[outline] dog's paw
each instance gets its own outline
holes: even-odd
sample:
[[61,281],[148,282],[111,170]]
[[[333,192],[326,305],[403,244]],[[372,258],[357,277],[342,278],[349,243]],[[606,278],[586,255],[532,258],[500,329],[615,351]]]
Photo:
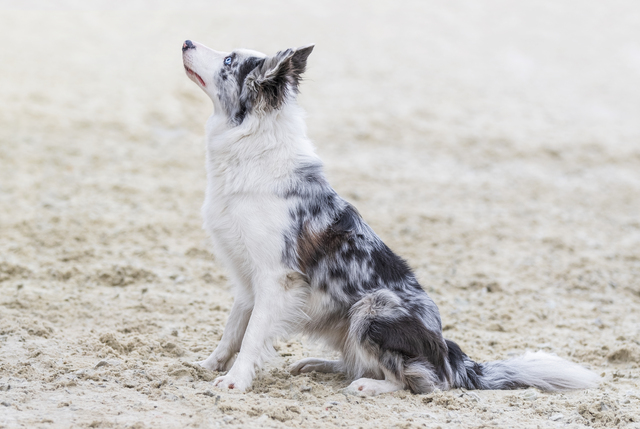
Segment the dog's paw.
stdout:
[[228,353],[221,353],[216,350],[206,359],[202,361],[194,362],[194,364],[198,365],[208,370],[215,371],[226,371],[230,369],[232,365],[234,360],[232,356]]
[[234,390],[240,392],[245,392],[248,387],[250,387],[251,381],[249,380],[244,380],[240,378],[237,378],[230,374],[216,378],[213,383],[217,388],[223,389]]
[[290,373],[294,375],[298,375],[302,373],[308,373],[313,371],[325,373],[330,373],[339,372],[339,361],[333,361],[314,358],[305,358],[295,363],[289,367]]
[[308,361],[313,360],[313,358],[307,358],[296,362],[289,367],[289,372],[293,375],[299,375],[299,374],[313,371],[314,370],[310,368],[311,366],[312,365],[308,365]]
[[225,369],[225,362],[220,362],[216,360],[215,360],[205,359],[207,360],[193,362],[194,365],[197,365],[208,370],[213,371],[224,371]]
[[384,393],[393,392],[402,389],[402,386],[390,381],[382,380],[377,380],[366,378],[362,378],[353,382],[345,389],[345,393],[361,396],[375,396]]

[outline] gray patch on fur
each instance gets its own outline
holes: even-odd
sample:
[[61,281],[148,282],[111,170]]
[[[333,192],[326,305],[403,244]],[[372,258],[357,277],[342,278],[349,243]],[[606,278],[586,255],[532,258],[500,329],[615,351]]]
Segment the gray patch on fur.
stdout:
[[295,50],[289,49],[279,52],[274,56],[265,58],[251,57],[243,57],[237,53],[231,53],[232,63],[228,66],[224,66],[216,77],[216,86],[218,90],[218,96],[230,123],[236,126],[242,124],[246,116],[252,113],[254,106],[261,103],[271,109],[278,109],[283,105],[289,95],[297,93],[301,75],[305,71],[307,58],[313,49],[312,45]]
[[249,73],[264,63],[265,59],[256,57],[242,57],[236,53],[233,53],[229,56],[233,59],[231,65],[225,66],[220,70],[216,79],[216,86],[218,90],[218,96],[229,122],[235,125],[240,125],[243,121],[247,114],[251,112],[252,105],[250,97],[243,97],[243,93],[245,89],[245,81]]
[[[325,180],[321,164],[308,164],[298,169],[282,196],[292,202],[291,216],[293,228],[285,235],[283,262],[293,269],[304,274],[311,288],[318,293],[326,294],[338,310],[306,327],[305,331],[315,336],[324,336],[326,341],[337,345],[343,354],[346,372],[353,377],[370,376],[377,378],[391,376],[417,393],[448,386],[451,377],[447,354],[447,346],[441,332],[441,323],[437,307],[420,286],[406,262],[393,253],[363,220],[355,208],[338,196]],[[346,321],[339,318],[346,318],[348,330],[344,329]],[[332,324],[340,329],[331,330]]]

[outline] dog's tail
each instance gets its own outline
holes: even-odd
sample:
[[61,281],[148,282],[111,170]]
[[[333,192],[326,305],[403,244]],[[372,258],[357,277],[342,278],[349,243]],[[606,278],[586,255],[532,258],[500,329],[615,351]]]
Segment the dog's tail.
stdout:
[[565,360],[557,356],[542,352],[528,352],[521,356],[506,360],[481,363],[473,362],[454,341],[446,340],[448,348],[448,357],[452,372],[452,387],[457,388],[492,390],[505,390],[529,387],[533,387],[548,391],[591,388],[597,386],[599,377],[591,371],[577,364]]

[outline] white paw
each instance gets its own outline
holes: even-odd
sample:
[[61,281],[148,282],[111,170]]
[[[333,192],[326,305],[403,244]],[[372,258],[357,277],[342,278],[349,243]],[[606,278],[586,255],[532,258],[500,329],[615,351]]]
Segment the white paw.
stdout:
[[239,392],[243,392],[251,385],[251,380],[244,380],[240,378],[235,377],[231,374],[227,374],[227,375],[216,378],[213,383],[217,387],[221,389],[225,389],[234,390]]
[[375,396],[384,393],[388,393],[402,389],[402,386],[390,381],[384,380],[377,380],[366,378],[362,378],[353,382],[345,389],[345,393],[361,396]]

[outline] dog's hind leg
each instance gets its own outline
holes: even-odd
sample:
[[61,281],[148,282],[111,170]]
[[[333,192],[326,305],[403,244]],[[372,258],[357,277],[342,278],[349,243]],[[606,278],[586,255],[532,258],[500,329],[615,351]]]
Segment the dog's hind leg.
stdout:
[[446,346],[439,332],[430,331],[426,326],[420,314],[414,313],[405,304],[396,292],[382,289],[363,296],[351,309],[349,334],[343,351],[347,372],[355,378],[359,378],[347,388],[347,392],[362,395],[375,395],[407,388],[416,393],[428,393],[437,387],[446,388]]
[[333,373],[344,372],[344,363],[340,360],[326,360],[315,358],[306,358],[297,362],[290,367],[290,371],[294,376],[303,373],[308,373],[314,371],[324,373]]
[[351,383],[346,389],[346,393],[355,394],[361,396],[373,396],[384,393],[388,393],[407,388],[414,393],[428,393],[434,390],[440,384],[432,365],[423,359],[417,359],[407,358],[397,353],[385,350],[379,358],[380,368],[384,375],[384,380],[380,380],[368,378],[360,378]]

